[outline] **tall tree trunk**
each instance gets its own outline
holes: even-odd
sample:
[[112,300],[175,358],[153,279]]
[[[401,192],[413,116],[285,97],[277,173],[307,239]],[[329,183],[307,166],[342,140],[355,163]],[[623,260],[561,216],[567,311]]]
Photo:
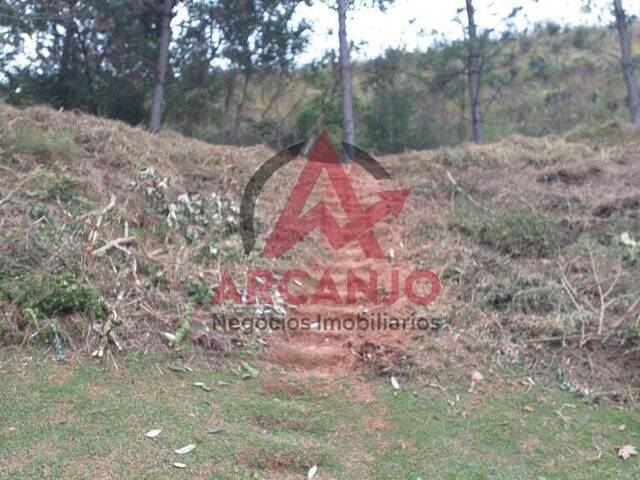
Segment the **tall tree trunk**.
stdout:
[[628,18],[622,4],[622,0],[614,0],[614,10],[621,48],[621,52],[622,56],[621,63],[627,90],[629,108],[632,122],[637,124],[640,123],[640,97],[637,79],[635,73],[631,43],[632,37],[628,22]]
[[75,37],[77,30],[74,19],[74,15],[70,14],[65,25],[65,33],[63,43],[58,79],[58,85],[53,100],[53,104],[59,103],[57,107],[69,108],[71,105],[70,99],[73,88],[74,90],[72,74],[72,70],[74,58]]
[[241,145],[241,127],[242,117],[248,94],[248,89],[250,81],[252,74],[251,70],[247,70],[244,74],[243,83],[243,88],[241,93],[241,97],[236,105],[236,109],[234,121],[233,125],[234,125],[233,135],[234,141],[236,145]]
[[351,145],[355,144],[355,129],[353,108],[352,87],[352,71],[349,47],[346,26],[347,0],[338,0],[338,13],[339,27],[338,31],[339,39],[339,61],[341,88],[342,106],[342,118],[343,140]]
[[478,37],[477,28],[475,21],[475,10],[473,6],[472,0],[466,0],[466,8],[468,19],[468,28],[467,67],[468,85],[470,100],[472,126],[474,141],[478,144],[482,144],[486,143],[483,124],[484,122],[480,96],[482,67],[482,55],[480,41]]
[[164,0],[162,5],[159,47],[159,52],[156,70],[156,75],[151,104],[150,121],[150,127],[151,131],[156,132],[160,130],[161,126],[162,114],[164,106],[164,99],[166,75],[169,61],[169,47],[171,39],[171,29],[170,25],[172,18],[173,0]]

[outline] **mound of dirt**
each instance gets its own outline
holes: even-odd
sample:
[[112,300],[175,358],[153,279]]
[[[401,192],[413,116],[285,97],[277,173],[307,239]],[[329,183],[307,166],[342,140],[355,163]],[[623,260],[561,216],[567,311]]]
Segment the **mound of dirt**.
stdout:
[[614,392],[621,397],[636,398],[640,390],[638,371],[640,359],[640,211],[637,200],[640,193],[640,128],[616,122],[599,129],[582,128],[563,137],[529,138],[515,136],[494,144],[483,146],[470,145],[384,157],[384,162],[401,184],[416,184],[407,207],[415,212],[407,229],[406,244],[414,251],[414,263],[436,266],[443,282],[443,292],[433,314],[441,332],[416,342],[416,363],[446,369],[464,364],[470,372],[474,363],[490,360],[492,364],[524,364],[528,376],[555,380],[568,389],[594,399],[600,391]]
[[143,349],[180,341],[180,328],[188,326],[194,341],[208,348],[225,350],[243,339],[212,335],[208,307],[221,258],[239,263],[243,259],[236,233],[239,192],[256,166],[270,156],[270,151],[263,147],[242,148],[211,145],[167,132],[156,135],[121,123],[74,112],[59,112],[42,107],[19,110],[0,103],[0,233],[0,296],[1,302],[0,339],[3,343],[48,342],[69,346],[80,343],[102,355],[106,346],[133,346]]
[[[71,347],[102,355],[110,348],[177,348],[195,344],[216,352],[257,340],[275,362],[316,375],[343,371],[364,361],[385,372],[437,371],[455,368],[472,371],[479,363],[524,365],[527,378],[554,376],[566,388],[595,399],[599,393],[590,386],[594,381],[621,396],[636,396],[640,390],[640,209],[640,130],[625,124],[608,125],[606,129],[580,129],[564,137],[528,138],[517,136],[486,146],[465,145],[378,158],[391,173],[395,187],[412,187],[402,215],[391,224],[381,224],[379,233],[389,265],[431,268],[440,276],[443,290],[436,304],[416,312],[429,318],[430,331],[404,335],[327,333],[280,336],[265,332],[222,333],[212,328],[212,313],[253,316],[296,311],[291,305],[211,305],[211,301],[224,269],[241,279],[250,263],[280,273],[305,261],[311,271],[321,272],[328,261],[342,272],[367,270],[367,262],[355,258],[357,244],[347,246],[334,258],[326,259],[323,237],[315,231],[279,263],[244,255],[238,232],[238,207],[242,190],[254,171],[273,154],[267,147],[214,146],[167,132],[156,135],[116,122],[73,112],[61,112],[39,107],[22,110],[0,105],[0,342],[50,344],[60,356]],[[291,162],[268,183],[257,204],[256,223],[259,247],[274,223],[304,162]],[[322,310],[341,318],[366,306]],[[360,185],[367,192],[359,201],[372,202],[376,186]],[[401,305],[399,313],[416,313],[412,305]],[[297,314],[319,313],[302,307]],[[598,138],[606,134],[616,141]]]

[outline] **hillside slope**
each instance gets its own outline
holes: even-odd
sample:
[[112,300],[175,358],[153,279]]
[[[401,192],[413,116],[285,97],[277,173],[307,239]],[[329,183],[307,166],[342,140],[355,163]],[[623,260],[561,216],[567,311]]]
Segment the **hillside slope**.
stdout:
[[[588,395],[595,394],[587,385],[593,380],[612,384],[612,391],[621,396],[638,394],[640,263],[640,131],[626,124],[611,123],[595,128],[579,128],[562,137],[527,138],[515,136],[488,146],[467,145],[379,158],[399,184],[413,188],[404,216],[403,241],[411,265],[434,268],[443,280],[443,297],[427,313],[432,320],[432,331],[405,344],[410,360],[397,363],[385,353],[384,343],[361,358],[385,369],[440,370],[489,360],[500,365],[523,365],[531,375],[546,375],[553,364],[567,387]],[[223,267],[240,274],[246,263],[237,231],[238,199],[250,175],[273,153],[265,147],[241,148],[211,145],[169,133],[156,136],[124,124],[72,112],[58,112],[45,108],[17,109],[0,104],[0,295],[0,338],[3,343],[50,344],[60,350],[104,353],[106,345],[140,349],[174,347],[204,346],[208,353],[254,342],[256,335],[222,335],[211,330],[211,295]],[[268,185],[257,211],[262,236],[283,204],[287,186],[296,178],[295,166]]]

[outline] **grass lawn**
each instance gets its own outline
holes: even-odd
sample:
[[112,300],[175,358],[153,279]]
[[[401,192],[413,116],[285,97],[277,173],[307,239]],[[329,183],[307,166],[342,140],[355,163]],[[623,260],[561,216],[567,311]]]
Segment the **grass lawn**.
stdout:
[[[199,478],[208,479],[305,479],[311,465],[319,465],[315,479],[389,479],[393,480],[440,479],[640,479],[640,458],[618,459],[617,448],[628,443],[640,448],[640,411],[607,404],[589,405],[569,393],[537,387],[504,387],[492,392],[489,384],[481,391],[469,392],[469,385],[448,385],[447,392],[402,381],[402,390],[395,392],[387,379],[358,372],[330,382],[317,379],[294,380],[275,368],[263,366],[259,374],[246,379],[240,369],[225,367],[215,371],[195,364],[192,372],[177,372],[167,368],[174,360],[158,356],[120,360],[118,372],[86,360],[70,366],[42,358],[26,360],[6,353],[0,356],[0,479],[21,479]],[[173,450],[192,443],[198,445],[190,454],[178,455]],[[163,430],[159,436],[150,440],[143,435],[155,427]],[[211,387],[211,392],[192,385],[200,381]],[[187,464],[183,470],[173,466],[174,461]],[[224,429],[218,433],[208,433],[208,429]]]

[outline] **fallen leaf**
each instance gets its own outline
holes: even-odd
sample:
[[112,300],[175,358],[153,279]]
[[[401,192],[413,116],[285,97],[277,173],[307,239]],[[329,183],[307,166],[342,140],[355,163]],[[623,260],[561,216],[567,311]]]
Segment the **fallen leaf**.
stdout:
[[184,469],[188,466],[187,465],[183,463],[176,462],[172,465],[176,468],[180,469]]
[[478,383],[484,380],[484,377],[482,373],[476,370],[475,369],[472,373],[471,378],[473,382]]
[[398,390],[400,389],[400,385],[397,379],[393,376],[391,378],[391,383],[392,387],[396,390]]
[[625,424],[623,424],[619,426],[618,430],[622,432],[625,431],[626,431],[627,428]]
[[251,376],[258,376],[259,373],[258,370],[248,363],[244,361],[241,362],[241,367]]
[[523,406],[522,410],[526,412],[531,413],[535,412],[535,407],[531,405],[527,405]]
[[151,430],[145,434],[145,437],[150,438],[154,438],[158,436],[160,434],[162,430],[160,429],[155,429]]
[[196,447],[196,445],[194,444],[190,444],[181,448],[174,450],[176,454],[180,454],[180,455],[189,453],[189,452],[193,451]]
[[635,447],[631,445],[626,445],[622,447],[621,447],[618,452],[618,456],[625,460],[631,457],[631,456],[635,456],[639,454],[638,453]]
[[208,429],[207,433],[211,434],[215,434],[224,433],[225,429],[219,427],[216,427]]
[[309,470],[307,474],[307,477],[309,480],[313,478],[316,474],[318,470],[318,469],[317,465],[313,465]]
[[186,373],[188,371],[186,367],[182,365],[178,364],[169,364],[168,367],[171,370],[182,373]]
[[210,392],[212,389],[202,382],[194,382],[193,385],[194,386],[202,389],[208,392]]

